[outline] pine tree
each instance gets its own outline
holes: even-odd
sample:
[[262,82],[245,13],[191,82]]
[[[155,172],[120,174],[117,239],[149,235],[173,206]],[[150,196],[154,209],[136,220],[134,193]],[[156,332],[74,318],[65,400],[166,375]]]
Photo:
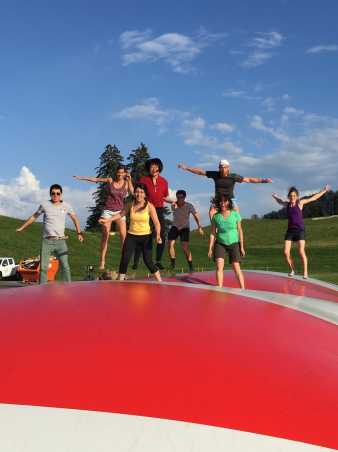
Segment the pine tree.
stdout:
[[[99,166],[95,168],[96,172],[96,177],[101,178],[113,177],[115,175],[117,167],[122,164],[124,159],[116,145],[109,144],[105,148],[104,152],[100,155],[100,162]],[[99,219],[105,204],[107,192],[105,183],[99,183],[97,190],[93,193],[93,198],[95,202],[95,206],[88,209],[91,213],[87,219],[86,230],[95,229],[99,228],[98,219]]]
[[141,177],[147,174],[145,168],[145,163],[150,157],[150,155],[147,146],[141,142],[137,149],[132,150],[127,158],[128,162],[127,167],[131,174],[132,180],[134,184],[138,182]]

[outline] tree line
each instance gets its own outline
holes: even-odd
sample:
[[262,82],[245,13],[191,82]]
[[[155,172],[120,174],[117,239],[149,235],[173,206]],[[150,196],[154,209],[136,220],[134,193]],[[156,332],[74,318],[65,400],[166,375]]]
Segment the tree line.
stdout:
[[[308,218],[321,217],[327,216],[338,215],[338,191],[335,192],[331,190],[323,196],[323,197],[316,201],[304,206],[303,210],[303,214],[304,218]],[[274,211],[268,213],[263,216],[264,219],[286,219],[287,217],[286,208],[281,208],[281,209]],[[307,196],[302,198],[305,199],[311,196]]]
[[[106,178],[114,176],[119,165],[124,165],[131,175],[132,180],[134,185],[142,176],[146,175],[145,167],[145,163],[151,156],[147,146],[141,142],[139,146],[131,151],[127,157],[125,162],[124,158],[117,146],[109,144],[105,146],[105,148],[99,158],[99,164],[95,169],[97,178]],[[90,214],[87,219],[86,230],[94,230],[99,228],[98,222],[105,205],[107,194],[107,188],[105,183],[98,183],[96,191],[93,194],[94,206],[88,208]],[[167,207],[165,213],[167,215],[171,212]]]

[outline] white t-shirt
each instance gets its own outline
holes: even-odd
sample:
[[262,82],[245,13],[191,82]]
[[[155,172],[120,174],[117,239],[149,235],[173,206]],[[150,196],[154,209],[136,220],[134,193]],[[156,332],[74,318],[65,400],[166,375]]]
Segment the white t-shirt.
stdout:
[[69,215],[75,213],[71,205],[65,202],[57,203],[52,203],[50,200],[41,204],[37,210],[36,215],[40,216],[42,214],[44,215],[43,220],[43,239],[49,236],[56,237],[63,237],[65,234],[65,227],[66,215]]
[[189,219],[190,214],[196,214],[196,211],[194,207],[191,203],[187,202],[186,201],[182,207],[176,206],[176,209],[173,205],[172,207],[173,217],[173,221],[172,225],[176,227],[177,229],[190,228]]

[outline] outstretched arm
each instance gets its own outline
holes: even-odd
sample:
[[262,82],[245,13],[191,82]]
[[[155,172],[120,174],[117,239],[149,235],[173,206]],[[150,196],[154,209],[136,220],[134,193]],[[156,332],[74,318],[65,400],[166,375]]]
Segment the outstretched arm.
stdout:
[[206,171],[200,168],[197,168],[189,167],[186,165],[182,163],[177,164],[178,168],[182,169],[185,171],[190,172],[194,174],[202,176],[206,176]]
[[28,218],[26,222],[22,224],[19,228],[16,229],[16,232],[21,232],[25,229],[30,225],[35,222],[38,217],[39,217],[39,213],[37,212],[35,212],[32,216]]
[[242,181],[242,182],[249,183],[272,183],[272,179],[270,178],[262,178],[248,177],[244,177]]
[[286,207],[288,203],[288,202],[284,200],[275,193],[272,193],[272,197],[274,198],[276,202],[284,207]]
[[326,185],[323,190],[315,194],[309,198],[300,200],[301,207],[302,206],[303,206],[319,199],[330,190],[330,186],[328,185]]
[[112,178],[99,178],[87,176],[72,176],[77,180],[82,180],[95,183],[112,183]]

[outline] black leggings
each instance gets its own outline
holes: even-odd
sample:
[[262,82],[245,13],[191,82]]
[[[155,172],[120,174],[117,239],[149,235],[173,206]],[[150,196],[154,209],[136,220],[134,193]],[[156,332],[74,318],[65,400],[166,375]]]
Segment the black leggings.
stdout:
[[147,267],[152,274],[156,273],[159,269],[154,264],[152,260],[152,234],[144,235],[135,235],[128,233],[124,242],[119,268],[119,274],[126,274],[127,272],[129,262],[135,251],[138,250],[142,253],[144,262]]
[[[156,262],[160,262],[165,248],[166,233],[165,235],[166,229],[164,212],[164,208],[156,208],[156,211],[161,228],[160,235],[162,240],[162,244],[157,244],[156,251]],[[139,260],[141,252],[140,248],[136,248],[134,256],[134,265],[138,265]],[[155,237],[156,233],[153,226],[153,237]]]

